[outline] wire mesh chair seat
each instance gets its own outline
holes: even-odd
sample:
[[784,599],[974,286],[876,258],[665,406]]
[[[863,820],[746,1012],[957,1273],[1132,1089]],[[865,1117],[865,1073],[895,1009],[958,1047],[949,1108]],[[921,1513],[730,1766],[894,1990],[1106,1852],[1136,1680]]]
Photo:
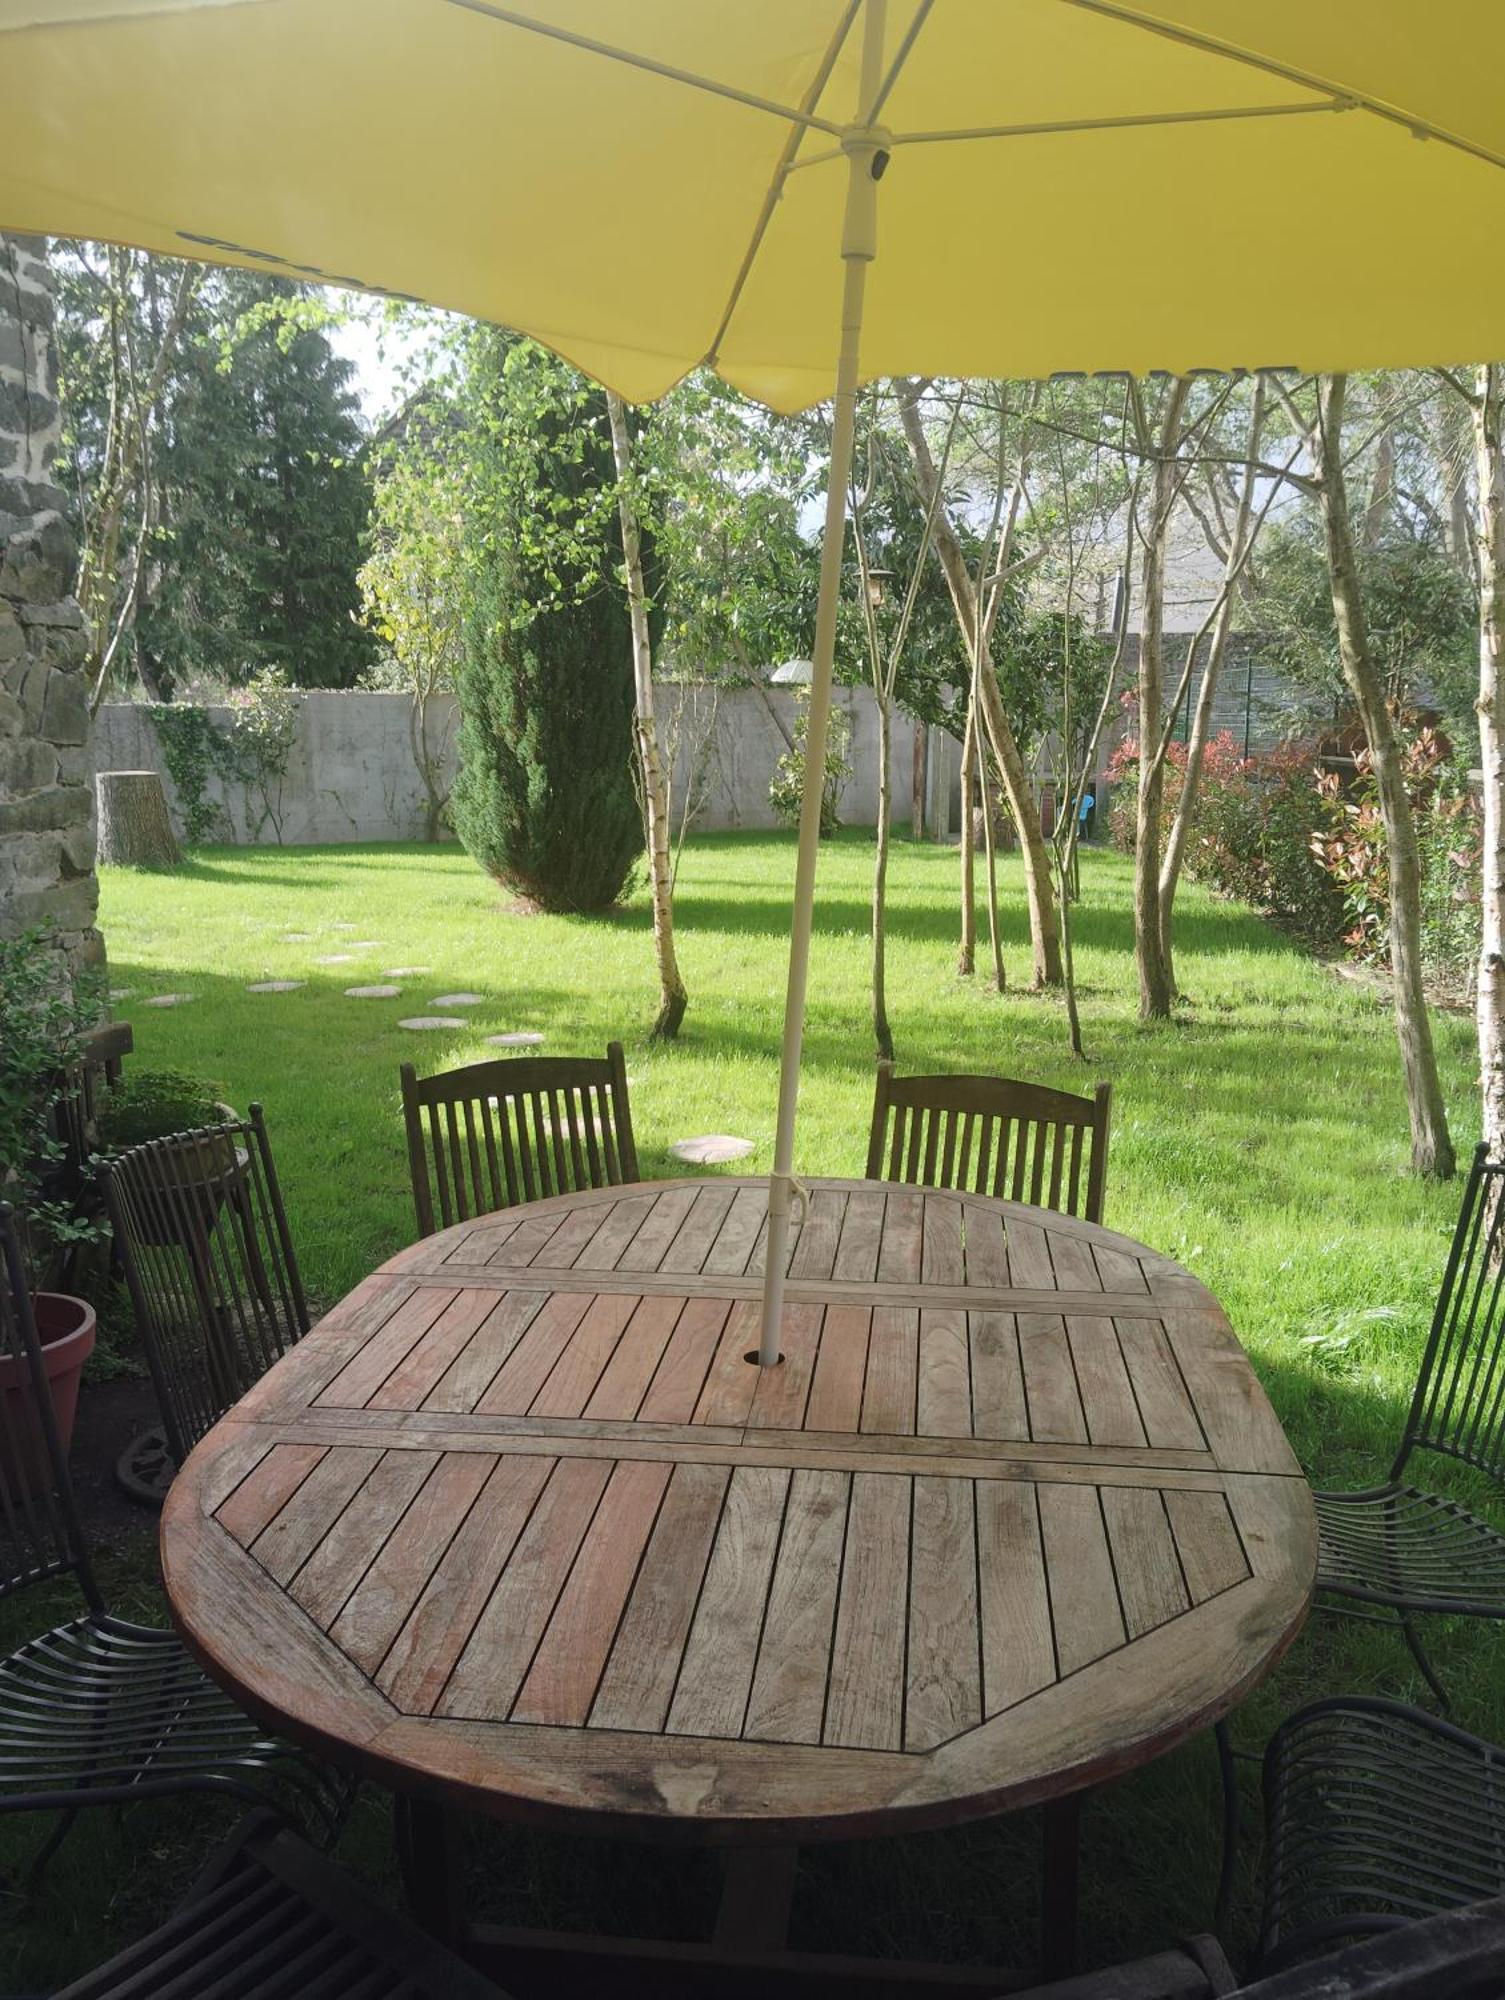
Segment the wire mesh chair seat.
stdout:
[[106,1201],[172,1455],[179,1464],[199,1438],[307,1332],[310,1320],[261,1108],[253,1103],[248,1118],[148,1142],[120,1154],[101,1170]]
[[1505,1751],[1423,1710],[1378,1697],[1320,1700],[1294,1713],[1273,1735],[1264,1759],[1267,1861],[1261,1965],[1271,1967],[1505,1892]]
[[1321,1542],[1320,1588],[1362,1602],[1419,1612],[1505,1617],[1505,1535],[1455,1502],[1411,1486],[1389,1486],[1368,1491],[1318,1493],[1315,1497]]
[[155,1931],[63,1990],[55,2000],[505,2000],[499,1989],[377,1900],[348,1874],[261,1815],[255,1815],[235,1831],[201,1874],[182,1907]]
[[878,1064],[866,1173],[868,1178],[990,1195],[1102,1222],[1111,1106],[1111,1085],[1100,1083],[1091,1099],[1001,1076],[939,1074],[898,1077],[891,1061]]
[[288,1746],[267,1735],[201,1672],[172,1631],[92,1614],[39,1635],[0,1662],[0,1810],[71,1808],[84,1803],[111,1804],[187,1791],[219,1791],[276,1809],[327,1843],[338,1832],[352,1789],[346,1780],[297,1756]]
[[1368,1616],[1358,1605],[1382,1606],[1396,1614],[1417,1664],[1442,1707],[1448,1698],[1415,1629],[1413,1614],[1448,1613],[1505,1619],[1505,1536],[1459,1503],[1402,1480],[1413,1453],[1424,1450],[1458,1461],[1505,1488],[1505,1161],[1491,1161],[1483,1144],[1475,1152],[1400,1447],[1385,1486],[1354,1492],[1318,1491],[1314,1496],[1319,1524],[1318,1591],[1329,1601],[1326,1607]]
[[172,1794],[214,1792],[234,1794],[304,1823],[320,1840],[334,1837],[354,1788],[348,1780],[270,1737],[206,1677],[173,1632],[111,1616],[95,1578],[62,1450],[22,1262],[17,1224],[9,1208],[0,1203],[0,1353],[12,1366],[0,1404],[0,1599],[71,1576],[83,1600],[83,1615],[32,1638],[0,1661],[0,1812],[59,1810],[63,1815],[33,1867],[39,1869],[80,1809]]
[[401,1064],[400,1079],[411,1178],[419,1236],[514,1205],[569,1192],[628,1184],[639,1179],[623,1048],[612,1041],[604,1058],[522,1057],[484,1061],[419,1079],[412,1064]]

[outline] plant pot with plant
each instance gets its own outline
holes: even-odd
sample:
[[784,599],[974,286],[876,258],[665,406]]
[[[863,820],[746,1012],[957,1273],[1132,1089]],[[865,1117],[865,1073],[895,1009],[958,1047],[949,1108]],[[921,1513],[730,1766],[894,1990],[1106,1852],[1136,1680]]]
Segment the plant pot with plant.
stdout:
[[228,1130],[222,1137],[213,1128],[234,1124],[237,1113],[216,1096],[216,1087],[175,1071],[135,1070],[120,1082],[101,1106],[96,1119],[97,1151],[108,1158],[149,1142],[162,1146],[161,1179],[167,1191],[161,1211],[136,1218],[145,1239],[162,1248],[179,1240],[184,1225],[207,1228],[225,1193],[244,1169],[248,1156]]

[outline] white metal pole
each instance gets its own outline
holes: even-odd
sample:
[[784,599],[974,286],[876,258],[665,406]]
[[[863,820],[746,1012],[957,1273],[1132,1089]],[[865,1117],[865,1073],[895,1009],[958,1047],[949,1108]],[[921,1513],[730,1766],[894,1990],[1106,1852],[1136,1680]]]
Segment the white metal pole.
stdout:
[[[777,1362],[792,1206],[796,1191],[793,1160],[807,978],[848,488],[851,468],[865,283],[868,265],[876,256],[876,189],[886,157],[883,133],[859,124],[843,138],[849,174],[841,249],[845,269],[829,480],[825,516],[792,921],[774,1159],[769,1191],[764,1283],[758,1361],[763,1367]],[[866,0],[859,95],[859,118],[865,118],[881,87],[886,0]]]

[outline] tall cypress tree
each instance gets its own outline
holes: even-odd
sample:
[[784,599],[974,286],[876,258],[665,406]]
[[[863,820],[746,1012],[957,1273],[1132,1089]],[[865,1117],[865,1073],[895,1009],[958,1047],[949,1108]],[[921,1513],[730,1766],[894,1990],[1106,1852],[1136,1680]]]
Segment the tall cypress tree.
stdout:
[[608,415],[603,393],[534,345],[485,329],[472,343],[467,416],[471,469],[469,588],[464,655],[459,677],[461,770],[451,799],[455,827],[470,853],[497,879],[545,911],[586,912],[609,908],[623,893],[645,840],[632,769],[633,670]]

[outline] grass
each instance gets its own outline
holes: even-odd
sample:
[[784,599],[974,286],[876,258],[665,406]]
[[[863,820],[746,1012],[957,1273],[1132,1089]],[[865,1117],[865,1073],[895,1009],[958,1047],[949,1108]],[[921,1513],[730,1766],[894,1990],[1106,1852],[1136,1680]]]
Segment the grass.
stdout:
[[[647,898],[602,921],[520,916],[457,849],[206,850],[169,877],[106,871],[101,907],[121,1013],[135,1024],[138,1066],[180,1067],[216,1081],[235,1105],[264,1102],[305,1273],[314,1293],[334,1298],[412,1236],[396,1081],[401,1059],[432,1069],[478,1057],[488,1033],[535,1027],[559,1053],[626,1041],[642,1173],[673,1174],[672,1139],[723,1130],[754,1141],[750,1171],[770,1161],[793,848],[783,837],[714,836],[686,849],[675,908],[691,1008],[676,1046],[646,1044],[654,992]],[[1089,1065],[1070,1060],[1060,1001],[955,977],[955,853],[899,841],[890,872],[889,1004],[901,1067],[997,1070],[1079,1088],[1101,1075],[1116,1086],[1107,1220],[1188,1264],[1218,1294],[1250,1352],[1305,1466],[1323,1484],[1369,1484],[1387,1464],[1402,1418],[1459,1194],[1412,1179],[1399,1067],[1388,1011],[1377,997],[1338,980],[1249,913],[1187,886],[1178,909],[1178,971],[1188,998],[1173,1023],[1145,1030],[1136,1022],[1129,870],[1120,856],[1088,853],[1075,929]],[[1030,1951],[1037,1831],[1028,1815],[947,1835],[811,1852],[802,1871],[796,1936],[837,1948],[1018,1960]],[[1206,1926],[1215,1864],[1216,1770],[1207,1743],[1194,1743],[1114,1787],[1087,1814],[1084,1955],[1100,1963]],[[872,1090],[867,934],[871,839],[850,835],[823,855],[797,1157],[808,1172],[861,1172]],[[0,1980],[53,1977],[131,1932],[181,1886],[169,1877],[203,1822],[189,1810],[74,1835],[37,1902],[14,1909]],[[612,1922],[687,1931],[705,1918],[715,1883],[707,1865],[490,1830],[476,1864],[492,1908],[565,1926]],[[1348,1689],[1425,1697],[1404,1648],[1385,1631],[1320,1620],[1237,1721],[1240,1743],[1257,1747],[1280,1714],[1312,1694]],[[1434,1650],[1464,1724],[1505,1737],[1499,1634],[1462,1623],[1437,1632]],[[1437,1021],[1445,1085],[1461,1149],[1474,1140],[1477,1118],[1470,1022]],[[415,1036],[396,1023],[460,989],[485,995],[460,1030]],[[386,1832],[372,1803],[346,1838],[354,1865],[389,1879]],[[1020,876],[1012,864],[1003,874],[1010,977],[1027,975]],[[394,1001],[344,997],[395,966],[423,966]],[[1246,1944],[1257,1904],[1257,1856],[1245,1865],[1235,1942]],[[292,994],[247,994],[250,981],[303,979]],[[195,996],[172,1010],[141,1004],[162,991]],[[314,962],[368,939],[347,965]],[[138,1571],[122,1556],[121,1581],[139,1594]]]

